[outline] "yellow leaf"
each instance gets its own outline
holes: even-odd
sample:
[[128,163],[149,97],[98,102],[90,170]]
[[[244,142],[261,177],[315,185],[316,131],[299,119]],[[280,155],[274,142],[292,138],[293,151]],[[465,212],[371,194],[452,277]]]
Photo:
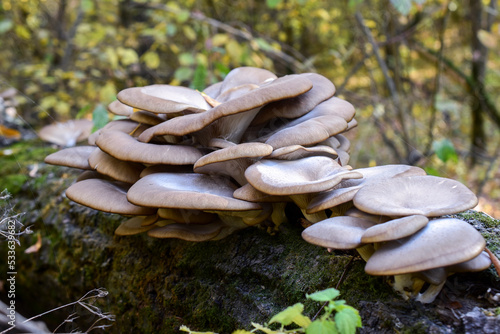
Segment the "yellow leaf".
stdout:
[[226,34],[217,34],[215,35],[214,35],[211,41],[212,41],[212,45],[217,47],[223,45],[227,43],[229,39],[229,36]]
[[496,48],[498,44],[498,36],[496,36],[492,33],[485,30],[479,30],[478,32],[478,36],[477,36],[481,43],[488,48],[493,49],[491,48]]
[[29,30],[24,26],[20,25],[18,25],[15,27],[15,31],[18,36],[24,39],[29,39],[31,38],[31,34]]
[[127,48],[119,48],[118,47],[117,52],[120,58],[121,63],[125,66],[128,66],[132,64],[137,63],[139,59],[137,54],[133,49]]
[[159,67],[160,63],[160,58],[158,54],[158,53],[152,51],[148,51],[141,57],[144,62],[148,68],[149,67],[151,69],[155,69]]
[[112,69],[116,69],[118,67],[118,63],[119,61],[118,56],[116,52],[113,48],[109,47],[105,50],[106,57],[108,60],[110,64]]
[[1,124],[0,125],[0,136],[11,139],[20,139],[21,137],[21,136],[20,132],[14,129],[9,128]]

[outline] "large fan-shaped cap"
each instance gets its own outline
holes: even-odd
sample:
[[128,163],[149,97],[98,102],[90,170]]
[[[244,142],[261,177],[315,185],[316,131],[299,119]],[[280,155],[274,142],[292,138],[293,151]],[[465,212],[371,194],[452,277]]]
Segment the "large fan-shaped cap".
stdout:
[[117,96],[120,101],[125,104],[143,110],[150,111],[156,113],[166,113],[164,114],[184,112],[187,113],[207,111],[210,107],[201,94],[195,90],[186,87],[166,85],[149,85],[151,86],[127,88],[119,92]]
[[128,161],[138,162],[148,164],[165,164],[178,165],[193,164],[203,155],[200,151],[194,147],[181,145],[162,145],[139,142],[137,139],[125,133],[116,131],[102,131],[96,140],[96,144],[101,150],[118,159]]
[[368,213],[391,216],[422,215],[429,217],[436,217],[448,214],[452,214],[473,208],[477,203],[477,198],[466,186],[455,180],[433,176],[425,175],[427,176],[412,176],[391,178],[383,181],[370,183],[362,187],[356,194],[353,199],[354,205],[359,209]]
[[381,246],[370,258],[367,262],[365,270],[370,275],[390,275],[403,274],[422,271],[434,268],[449,266],[470,260],[478,256],[485,247],[485,241],[479,232],[466,222],[452,218],[433,219],[422,229],[410,237],[400,240],[389,241]]
[[97,148],[93,146],[77,146],[63,149],[59,151],[53,153],[46,157],[44,161],[49,164],[56,165],[65,166],[74,168],[78,168],[88,170],[93,169],[89,164],[88,160],[93,151]]
[[137,163],[119,160],[102,151],[98,148],[96,148],[89,157],[88,162],[93,169],[100,173],[108,176],[116,180],[132,184],[138,180],[142,171],[145,167],[141,164]]
[[246,169],[245,176],[250,184],[258,190],[268,194],[277,195],[283,195],[302,194],[318,192],[330,189],[345,179],[354,178],[361,178],[362,174],[345,169],[332,159],[327,157],[309,157],[301,159],[289,161],[283,160],[269,160],[265,159],[261,160]]
[[66,191],[66,196],[75,202],[91,208],[106,212],[128,215],[150,215],[156,212],[154,208],[138,206],[131,203],[127,200],[126,195],[129,185],[119,182],[112,182],[101,179],[86,179],[70,186]]
[[262,209],[258,204],[235,199],[232,195],[236,187],[227,178],[216,176],[200,174],[166,173],[156,173],[145,176],[134,184],[130,189],[127,196],[129,201],[138,205],[157,207],[206,210],[232,210],[236,211],[255,210]]

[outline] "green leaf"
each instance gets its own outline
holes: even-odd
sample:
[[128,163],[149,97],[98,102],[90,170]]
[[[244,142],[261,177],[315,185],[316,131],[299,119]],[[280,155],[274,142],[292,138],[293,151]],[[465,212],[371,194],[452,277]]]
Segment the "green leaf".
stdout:
[[195,70],[193,80],[191,87],[191,88],[195,89],[199,91],[203,91],[205,89],[206,83],[207,72],[207,68],[201,64],[198,64],[198,65]]
[[341,334],[356,334],[356,327],[362,327],[361,319],[357,310],[349,306],[345,306],[342,310],[336,313],[334,318],[336,325],[338,329]]
[[446,162],[450,160],[457,162],[458,160],[458,156],[454,147],[453,143],[448,139],[444,139],[439,141],[435,141],[432,146],[433,149],[438,157],[441,161]]
[[330,301],[336,298],[340,295],[340,292],[334,288],[329,288],[331,289],[328,289],[316,292],[309,295],[306,295],[307,298],[315,301],[322,302]]
[[306,328],[306,334],[335,334],[339,333],[336,326],[334,322],[330,320],[317,320],[313,322]]
[[[302,313],[304,309],[304,305],[302,303],[298,303],[292,306],[291,306],[279,313],[272,317],[269,323],[275,323],[277,322],[285,326],[295,323],[300,326],[305,327],[310,323],[309,318],[305,317]],[[308,324],[305,326],[303,325]]]
[[266,0],[266,3],[269,8],[273,9],[277,7],[281,2],[281,0]]
[[92,116],[92,120],[94,124],[92,131],[93,132],[103,127],[107,124],[109,119],[108,116],[109,116],[107,111],[105,107],[101,104],[99,104],[93,111]]
[[175,71],[174,75],[174,78],[180,81],[186,81],[191,79],[193,75],[193,71],[191,68],[185,67],[180,67]]
[[179,55],[179,62],[181,66],[188,66],[194,64],[195,60],[195,59],[191,53],[187,53],[187,52]]

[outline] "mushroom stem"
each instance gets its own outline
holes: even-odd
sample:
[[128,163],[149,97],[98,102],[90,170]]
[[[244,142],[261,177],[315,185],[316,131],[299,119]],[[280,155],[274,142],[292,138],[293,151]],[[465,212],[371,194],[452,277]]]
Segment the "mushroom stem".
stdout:
[[368,261],[368,259],[372,256],[375,251],[374,245],[372,244],[367,244],[360,247],[356,248],[356,250],[360,255],[363,259],[363,260]]
[[277,231],[279,227],[282,223],[286,223],[288,219],[287,218],[285,214],[285,210],[286,204],[285,202],[275,202],[277,203],[272,203],[272,206],[273,210],[271,216],[271,220],[274,224],[274,230]]
[[306,209],[301,209],[302,212],[305,218],[310,222],[314,224],[315,223],[319,222],[328,218],[325,212],[323,211],[318,212],[313,214],[308,214],[306,211]]
[[490,259],[494,266],[498,275],[500,276],[500,262],[499,260],[494,253],[490,251],[486,246],[485,249],[485,250],[488,255],[489,255]]
[[433,302],[442,289],[446,281],[445,279],[444,281],[437,285],[433,284],[430,285],[425,292],[421,293],[419,293],[415,300],[420,302],[423,303],[429,303]]

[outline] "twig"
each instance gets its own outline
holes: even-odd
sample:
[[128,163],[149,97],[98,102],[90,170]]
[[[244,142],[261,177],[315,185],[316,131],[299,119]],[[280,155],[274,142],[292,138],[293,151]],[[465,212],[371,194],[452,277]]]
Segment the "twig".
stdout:
[[486,246],[485,249],[485,250],[488,254],[491,260],[491,261],[495,268],[498,275],[500,276],[500,262],[496,255],[491,252]]
[[[232,35],[248,41],[252,41],[256,39],[250,32],[238,29],[232,26],[214,19],[206,16],[198,11],[196,12],[189,12],[189,17],[194,20],[205,23],[213,27],[224,31]],[[282,51],[272,48],[265,50],[261,49],[263,52],[268,54],[279,60],[285,61],[288,65],[292,67],[293,71],[298,73],[315,70],[312,66],[306,66],[301,62]],[[167,5],[157,4],[147,4],[145,8],[160,10],[175,14],[181,14],[180,10],[171,7]],[[296,49],[294,53],[299,53]],[[304,60],[305,57],[301,56]]]

